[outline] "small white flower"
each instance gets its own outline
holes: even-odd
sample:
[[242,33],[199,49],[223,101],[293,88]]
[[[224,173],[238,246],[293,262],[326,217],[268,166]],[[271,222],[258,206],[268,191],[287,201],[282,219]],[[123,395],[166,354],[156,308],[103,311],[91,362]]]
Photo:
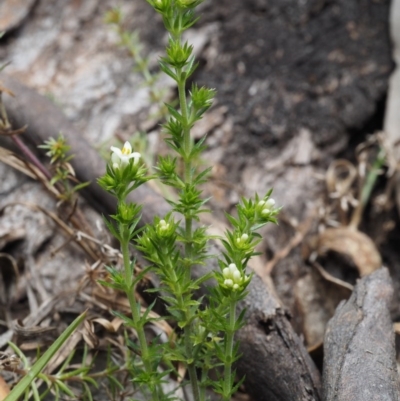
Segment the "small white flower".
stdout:
[[261,200],[258,202],[258,206],[261,208],[267,203],[263,200]]
[[239,285],[238,284],[234,284],[233,286],[233,290],[235,290],[239,289]]
[[111,157],[112,165],[114,169],[122,168],[126,167],[129,163],[130,159],[134,158],[134,164],[137,164],[141,156],[141,154],[137,152],[132,152],[132,147],[130,143],[126,141],[122,149],[112,146],[111,149],[112,153]]

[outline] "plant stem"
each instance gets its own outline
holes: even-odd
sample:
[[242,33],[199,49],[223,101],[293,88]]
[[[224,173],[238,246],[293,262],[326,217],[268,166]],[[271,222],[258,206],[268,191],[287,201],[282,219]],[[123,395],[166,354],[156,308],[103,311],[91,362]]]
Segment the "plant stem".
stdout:
[[42,174],[50,181],[52,177],[52,175],[42,163],[36,156],[25,144],[17,135],[13,135],[11,138],[16,144],[27,159],[29,161],[37,167]]
[[[186,79],[180,78],[178,82],[178,89],[180,106],[183,122],[183,143],[185,156],[184,159],[184,182],[188,185],[192,184],[192,165],[190,153],[191,153],[192,143],[190,132],[186,94]],[[185,349],[188,360],[190,361],[187,366],[192,387],[193,395],[195,401],[201,401],[200,392],[197,374],[193,358],[191,338],[192,332],[192,323],[189,323],[184,330]],[[192,216],[185,216],[185,258],[190,261],[192,258]],[[188,283],[191,279],[191,263],[186,268],[185,279]],[[179,71],[178,76],[181,76],[181,71]],[[188,320],[191,316],[187,316]]]
[[[183,127],[183,138],[185,155],[184,160],[184,183],[190,185],[192,182],[192,164],[190,154],[192,145],[191,141],[189,125],[185,86],[186,84],[186,80],[179,80],[178,85],[179,99],[182,117],[184,122]],[[185,216],[185,232],[186,236],[185,249],[185,257],[189,260],[192,256],[192,246],[191,242],[192,236],[192,216]],[[191,277],[191,266],[188,266],[186,277],[186,281],[190,281]]]
[[236,318],[236,301],[232,301],[230,305],[229,322],[229,328],[226,333],[225,359],[224,368],[224,378],[223,401],[230,401],[231,389],[232,362],[233,354],[234,337]]
[[[126,294],[128,298],[132,315],[132,319],[134,323],[138,338],[139,344],[141,351],[144,367],[147,373],[151,374],[152,370],[148,347],[145,333],[143,325],[140,321],[140,307],[135,298],[135,286],[132,285],[133,277],[132,278],[133,273],[131,270],[131,262],[129,252],[129,239],[127,239],[127,235],[128,228],[124,226],[124,232],[122,236],[121,245],[122,250],[125,274],[126,290]],[[159,389],[152,392],[152,398],[154,401],[158,401],[159,399],[158,393]]]
[[[204,399],[200,395],[200,391],[197,374],[194,361],[187,364],[189,375],[190,381],[192,386],[193,396],[195,401],[201,401]],[[192,349],[193,345],[191,341],[191,326],[187,325],[184,330],[184,334],[185,348],[188,359],[193,359]]]
[[191,183],[191,160],[190,155],[192,142],[191,144],[190,130],[189,126],[187,104],[185,87],[186,87],[186,79],[181,79],[178,83],[179,100],[182,117],[184,122],[183,127],[183,143],[185,155],[184,162],[184,179],[185,183]]

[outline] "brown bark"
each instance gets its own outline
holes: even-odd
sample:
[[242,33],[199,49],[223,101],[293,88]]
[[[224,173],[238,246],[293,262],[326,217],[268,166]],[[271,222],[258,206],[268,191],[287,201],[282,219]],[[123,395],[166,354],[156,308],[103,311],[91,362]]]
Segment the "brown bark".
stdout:
[[393,291],[392,284],[387,268],[381,268],[372,274],[361,279],[356,286],[349,300],[340,304],[328,325],[325,337],[324,352],[323,387],[324,401],[399,401],[399,382],[395,354],[394,333],[389,312],[389,306]]
[[243,355],[238,364],[238,371],[240,375],[246,375],[246,389],[256,400],[281,401],[299,400],[303,401],[320,400],[320,375],[298,336],[294,332],[285,312],[280,303],[271,293],[267,291],[261,280],[255,277],[249,286],[250,293],[241,307],[247,307],[247,319],[245,327],[237,334],[240,341],[240,351]]

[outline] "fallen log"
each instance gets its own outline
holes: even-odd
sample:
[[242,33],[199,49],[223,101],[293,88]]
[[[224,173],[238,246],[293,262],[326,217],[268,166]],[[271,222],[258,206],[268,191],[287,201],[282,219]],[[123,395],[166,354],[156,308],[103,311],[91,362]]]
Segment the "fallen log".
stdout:
[[240,306],[247,308],[247,319],[246,324],[238,333],[237,337],[240,341],[240,351],[242,355],[238,365],[238,371],[240,376],[246,375],[246,390],[253,396],[255,401],[279,401],[300,400],[305,401],[320,400],[320,375],[300,339],[294,331],[289,321],[287,314],[277,299],[259,278],[254,277],[249,287],[250,294]]
[[[320,376],[300,339],[294,331],[285,312],[271,287],[267,287],[256,275],[249,287],[249,295],[240,308],[247,308],[248,322],[238,335],[241,342],[241,350],[243,356],[238,363],[238,372],[246,377],[245,383],[247,392],[253,396],[255,400],[282,401],[320,401]],[[103,191],[95,180],[105,172],[105,164],[98,152],[89,144],[83,138],[57,107],[49,100],[4,74],[0,74],[0,79],[6,87],[15,93],[15,98],[5,96],[5,105],[14,128],[29,125],[23,136],[24,140],[36,146],[62,132],[71,148],[71,153],[75,155],[71,163],[80,181],[90,181],[91,183],[82,193],[100,213],[110,214],[115,211],[116,204],[115,199]],[[154,215],[162,215],[168,212],[169,206],[163,198],[147,186],[142,186],[131,194],[130,201],[144,204],[142,224],[152,222]]]
[[359,280],[349,300],[341,303],[338,307],[333,318],[329,322],[325,336],[324,349],[323,390],[323,401],[396,401],[400,399],[399,382],[395,354],[394,333],[389,311],[389,306],[393,291],[391,279],[386,268],[382,268]]

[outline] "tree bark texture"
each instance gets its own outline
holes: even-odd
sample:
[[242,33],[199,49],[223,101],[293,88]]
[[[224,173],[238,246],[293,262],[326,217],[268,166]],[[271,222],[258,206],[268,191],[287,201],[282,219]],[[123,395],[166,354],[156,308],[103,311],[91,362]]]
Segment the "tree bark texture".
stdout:
[[381,268],[372,274],[359,280],[349,300],[340,304],[328,325],[325,337],[324,350],[323,387],[324,401],[396,401],[400,400],[399,385],[399,379],[397,369],[393,327],[389,311],[389,306],[393,291],[391,280],[387,268]]
[[237,336],[240,341],[240,350],[243,355],[238,364],[239,376],[246,375],[246,389],[256,400],[281,401],[297,400],[302,401],[321,400],[320,391],[320,375],[300,339],[294,332],[285,312],[280,303],[265,287],[259,278],[254,277],[249,287],[250,293],[241,306],[247,308],[246,325],[239,331]]

